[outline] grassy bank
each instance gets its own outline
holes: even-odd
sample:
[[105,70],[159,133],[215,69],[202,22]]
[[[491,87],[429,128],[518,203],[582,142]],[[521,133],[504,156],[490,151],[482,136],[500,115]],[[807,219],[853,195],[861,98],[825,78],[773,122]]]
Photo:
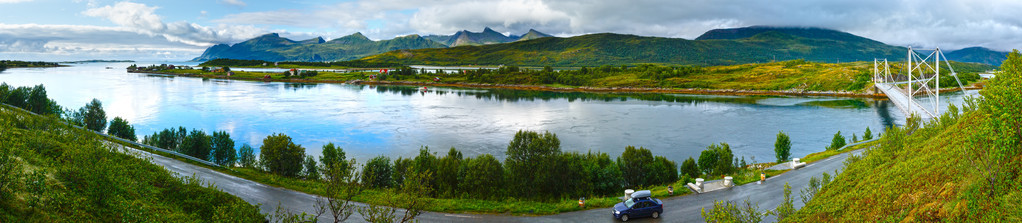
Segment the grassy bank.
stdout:
[[1019,146],[1022,133],[1019,129],[1022,118],[1022,101],[1018,92],[1022,92],[1022,56],[1015,50],[1002,65],[1002,71],[981,91],[982,99],[967,102],[960,111],[957,107],[948,108],[949,112],[928,122],[909,120],[905,126],[886,130],[876,147],[866,151],[862,157],[851,158],[838,180],[826,185],[803,209],[783,221],[790,222],[906,222],[915,221],[938,222],[1022,222],[1022,150]]
[[197,179],[180,179],[161,167],[144,160],[112,150],[106,146],[98,135],[67,125],[55,118],[34,115],[7,105],[0,105],[0,184],[0,222],[108,222],[117,221],[146,222],[150,221],[195,222],[227,221],[234,222],[260,222],[265,220],[257,208],[234,196],[202,185]]

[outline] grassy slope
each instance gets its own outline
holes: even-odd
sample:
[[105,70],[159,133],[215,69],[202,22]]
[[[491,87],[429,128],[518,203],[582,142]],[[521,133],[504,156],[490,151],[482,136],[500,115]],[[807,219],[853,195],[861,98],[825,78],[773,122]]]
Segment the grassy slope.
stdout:
[[732,40],[689,40],[673,38],[649,37],[606,33],[586,35],[567,38],[545,38],[501,44],[434,49],[404,50],[394,51],[361,59],[373,62],[392,62],[404,64],[441,65],[497,65],[501,64],[535,66],[589,66],[649,63],[704,65],[723,65],[797,59],[802,58],[812,61],[862,61],[877,57],[900,58],[904,48],[891,46],[876,42],[805,38],[778,32],[765,32],[749,38]]
[[[982,109],[965,113],[959,119],[949,115],[942,116],[939,122],[926,123],[925,128],[906,127],[886,131],[877,148],[868,150],[867,155],[859,161],[850,163],[836,181],[826,186],[808,205],[786,221],[795,222],[829,222],[838,221],[861,222],[932,221],[970,222],[1022,222],[1022,183],[1018,182],[1022,157],[1017,140],[999,147],[1007,152],[998,163],[990,163],[988,154],[997,154],[998,148],[993,142],[1000,140],[1012,141],[1010,137],[992,137],[985,127],[993,123],[1004,123],[993,118],[1016,119],[1022,114],[1016,113],[1018,108],[1010,112],[992,115],[990,110]],[[985,98],[996,97],[1017,98],[1020,86],[1014,82],[1007,92],[1015,92],[1000,96],[984,94]],[[1002,167],[993,188],[987,180],[991,175],[989,167]]]
[[264,220],[257,208],[234,196],[203,186],[196,180],[185,180],[175,177],[166,170],[145,160],[109,150],[96,135],[67,125],[52,118],[32,115],[5,105],[0,105],[0,148],[10,150],[16,161],[4,164],[15,166],[15,171],[8,197],[0,200],[0,222],[93,222],[134,221],[207,222],[221,220],[236,222],[259,222]]

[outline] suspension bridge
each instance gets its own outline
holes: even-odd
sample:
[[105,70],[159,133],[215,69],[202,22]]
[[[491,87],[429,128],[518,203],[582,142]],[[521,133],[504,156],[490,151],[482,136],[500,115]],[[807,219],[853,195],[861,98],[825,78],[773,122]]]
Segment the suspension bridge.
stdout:
[[874,87],[885,94],[896,106],[900,110],[907,116],[915,115],[925,120],[938,116],[940,112],[940,84],[942,72],[942,61],[947,70],[943,71],[945,76],[952,76],[960,89],[965,90],[953,68],[939,48],[931,51],[927,56],[923,57],[909,46],[905,67],[901,69],[905,73],[892,74],[887,58],[882,61],[874,59],[874,73],[873,77]]

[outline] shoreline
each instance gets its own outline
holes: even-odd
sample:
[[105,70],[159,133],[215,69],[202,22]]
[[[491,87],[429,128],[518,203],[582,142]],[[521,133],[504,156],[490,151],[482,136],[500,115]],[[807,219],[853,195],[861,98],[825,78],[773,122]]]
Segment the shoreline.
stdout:
[[[805,91],[783,90],[752,90],[730,89],[698,89],[690,88],[686,89],[670,88],[607,87],[555,87],[535,85],[521,85],[474,83],[447,83],[408,81],[375,81],[353,80],[346,81],[336,80],[281,79],[248,78],[240,77],[228,77],[221,75],[194,75],[165,72],[143,71],[126,71],[130,73],[159,74],[186,77],[196,77],[216,79],[273,82],[304,83],[339,83],[361,85],[384,85],[417,86],[453,87],[466,88],[497,89],[567,92],[606,93],[645,93],[678,94],[725,95],[732,96],[818,96],[887,99],[886,95],[882,93],[862,93],[843,91]],[[961,87],[942,89],[942,92],[953,92],[962,91]],[[965,87],[964,90],[975,90],[982,89],[981,87]]]

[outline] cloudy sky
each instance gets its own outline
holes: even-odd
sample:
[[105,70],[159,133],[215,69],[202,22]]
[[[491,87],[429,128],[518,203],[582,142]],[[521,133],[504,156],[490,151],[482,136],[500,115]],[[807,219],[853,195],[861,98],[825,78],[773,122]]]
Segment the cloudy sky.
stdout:
[[305,39],[321,36],[329,40],[359,31],[373,39],[386,39],[409,34],[451,34],[460,30],[481,31],[485,26],[509,34],[521,34],[531,28],[558,36],[568,36],[606,32],[692,39],[710,29],[758,25],[779,26],[809,26],[837,29],[895,45],[950,49],[979,46],[1005,51],[1022,45],[1022,1],[1014,0],[861,0],[839,1],[797,0],[440,0],[364,0],[330,1],[281,0],[271,1],[239,0],[112,1],[94,0],[0,0],[0,59],[42,60],[111,59],[155,60],[187,60],[197,56],[207,47],[217,43],[236,43],[265,33],[276,32],[291,39]]

